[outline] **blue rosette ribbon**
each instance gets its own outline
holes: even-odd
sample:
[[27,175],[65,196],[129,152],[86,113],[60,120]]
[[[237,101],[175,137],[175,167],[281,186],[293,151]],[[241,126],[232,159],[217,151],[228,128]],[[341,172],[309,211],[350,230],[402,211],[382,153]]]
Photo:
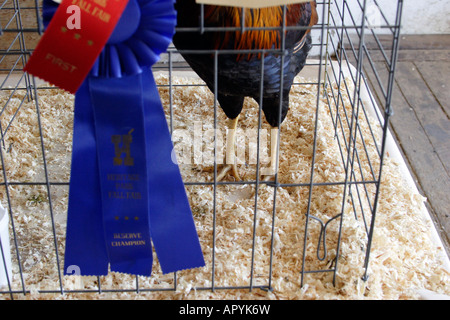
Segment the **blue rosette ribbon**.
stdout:
[[[71,275],[75,269],[79,275],[107,275],[108,271],[147,276],[151,276],[154,246],[163,274],[205,265],[191,210],[178,166],[172,159],[173,145],[164,112],[153,76],[151,67],[170,44],[175,29],[176,13],[173,0],[130,0],[114,31],[89,74],[75,95],[73,144],[64,266],[64,274]],[[43,5],[44,26],[48,25],[58,5],[50,0],[44,0]]]

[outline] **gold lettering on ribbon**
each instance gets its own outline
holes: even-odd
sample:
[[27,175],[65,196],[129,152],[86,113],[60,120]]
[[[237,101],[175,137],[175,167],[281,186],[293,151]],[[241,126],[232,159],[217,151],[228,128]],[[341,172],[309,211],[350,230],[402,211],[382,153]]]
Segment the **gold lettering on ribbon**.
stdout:
[[101,7],[105,8],[107,4],[107,0],[94,0],[94,2],[100,6],[103,6]]
[[[126,135],[112,135],[111,140],[114,145],[115,149],[115,156],[113,160],[114,166],[118,166],[122,165],[129,166],[134,166],[134,158],[131,157],[130,150],[130,146],[132,142],[132,132],[135,130],[133,129]],[[122,154],[125,154],[125,159],[122,159]]]
[[141,192],[135,190],[134,182],[140,181],[140,176],[137,174],[116,174],[110,173],[112,174],[107,174],[107,180],[115,182],[115,190],[108,190],[108,197],[111,199],[124,199],[141,200],[142,196]]
[[112,241],[111,244],[113,247],[126,246],[139,246],[144,245],[147,243],[146,242],[142,237],[141,233],[115,233],[114,232],[113,237],[115,241]]
[[76,5],[81,8],[80,9],[103,22],[108,23],[109,23],[111,18],[111,14],[110,13],[106,11],[107,1],[105,0],[96,0],[92,1],[84,0],[72,0],[72,5]]
[[66,61],[64,61],[60,58],[59,58],[54,55],[50,53],[47,53],[46,57],[45,55],[45,59],[51,61],[52,64],[56,65],[63,71],[71,73],[77,69],[78,68],[74,65],[73,65]]

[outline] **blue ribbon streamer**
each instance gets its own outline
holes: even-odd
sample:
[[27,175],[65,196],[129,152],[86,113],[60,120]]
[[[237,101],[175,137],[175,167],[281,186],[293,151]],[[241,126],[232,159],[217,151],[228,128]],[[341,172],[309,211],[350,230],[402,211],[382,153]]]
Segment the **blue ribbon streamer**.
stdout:
[[103,224],[106,244],[111,270],[118,272],[149,276],[151,272],[152,260],[152,250],[150,238],[147,165],[147,147],[144,123],[144,105],[142,93],[145,88],[142,84],[140,74],[121,78],[104,78],[92,77],[88,79],[90,96],[94,112],[98,160],[102,198]]
[[107,275],[109,262],[103,229],[103,222],[100,183],[100,177],[98,165],[94,115],[90,100],[89,87],[86,80],[79,89],[75,97],[73,143],[68,209],[64,269],[64,274],[72,274],[70,270],[76,269],[78,275]]
[[[64,269],[66,274],[73,274],[72,270],[76,269],[80,275],[107,275],[109,265],[112,271],[140,275],[150,275],[152,268],[152,241],[163,273],[205,266],[204,261],[188,200],[177,164],[172,161],[173,147],[164,112],[150,67],[159,59],[159,55],[167,49],[173,35],[176,21],[176,13],[173,7],[173,0],[130,0],[112,36],[91,71],[90,75],[76,93],[72,160]],[[57,7],[53,1],[44,0],[43,12],[44,24],[48,24]]]
[[150,70],[145,70],[142,75],[143,85],[146,89],[144,95],[144,112],[147,144],[148,142],[147,155],[148,159],[152,159],[152,165],[148,167],[149,184],[150,224],[153,243],[163,272],[168,273],[184,269],[199,267],[205,265],[187,196],[184,187],[178,165],[173,162],[172,155],[173,147],[170,134],[153,76]]

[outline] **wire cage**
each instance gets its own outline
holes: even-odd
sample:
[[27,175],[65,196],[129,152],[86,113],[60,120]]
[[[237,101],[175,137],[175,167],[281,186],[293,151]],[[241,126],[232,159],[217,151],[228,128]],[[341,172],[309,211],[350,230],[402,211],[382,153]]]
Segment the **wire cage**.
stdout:
[[[291,94],[296,96],[287,117],[291,123],[282,124],[279,131],[279,172],[273,181],[264,181],[258,175],[268,143],[268,128],[257,104],[247,100],[242,162],[238,166],[244,173],[241,182],[228,178],[218,182],[217,170],[220,139],[225,140],[224,116],[214,96],[189,68],[172,45],[154,69],[193,213],[207,265],[204,269],[163,275],[157,270],[151,279],[121,275],[75,279],[63,275],[65,228],[70,171],[73,100],[70,96],[22,71],[43,32],[40,1],[0,0],[0,103],[1,157],[0,200],[9,217],[10,249],[2,245],[2,264],[9,275],[0,292],[4,298],[14,298],[21,295],[54,293],[175,291],[188,283],[195,290],[252,289],[272,290],[274,279],[280,278],[286,268],[293,268],[299,288],[313,276],[334,284],[346,250],[359,251],[360,260],[350,262],[360,267],[360,278],[368,278],[371,246],[379,197],[389,118],[392,114],[391,100],[398,47],[403,1],[359,0],[316,1],[319,23],[312,28],[312,48],[305,67],[293,83]],[[195,161],[195,142],[200,144],[199,150],[208,150],[212,162],[204,164]],[[376,54],[387,69],[381,72],[373,61]],[[11,252],[11,268],[6,268],[6,250]],[[298,106],[309,105],[307,116]],[[251,163],[251,141],[256,148]],[[212,32],[202,26],[197,32]],[[195,132],[200,132],[201,140],[195,140]],[[289,256],[288,260],[280,260],[283,254]],[[243,33],[251,27],[243,25]],[[219,48],[214,54],[222,54]]]

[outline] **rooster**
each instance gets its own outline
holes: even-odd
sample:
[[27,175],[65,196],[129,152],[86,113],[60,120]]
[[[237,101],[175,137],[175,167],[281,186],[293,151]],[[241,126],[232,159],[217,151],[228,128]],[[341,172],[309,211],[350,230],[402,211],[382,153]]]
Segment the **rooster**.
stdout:
[[[256,9],[246,9],[235,7],[204,5],[203,12],[195,0],[177,0],[175,7],[177,11],[177,30],[172,42],[190,66],[208,86],[211,91],[215,92],[215,79],[217,79],[217,99],[221,108],[229,119],[228,128],[232,134],[227,137],[226,155],[227,163],[218,175],[217,180],[221,180],[230,172],[236,180],[241,180],[235,162],[228,159],[235,159],[235,134],[245,97],[251,97],[260,104],[266,119],[272,128],[271,133],[271,145],[270,166],[263,171],[266,178],[276,175],[277,156],[278,128],[286,117],[289,107],[289,93],[295,76],[302,70],[311,47],[310,30],[318,21],[315,1],[305,3]],[[263,86],[261,91],[261,73],[263,73]],[[205,32],[199,32],[201,25],[205,28]],[[285,53],[283,57],[280,53],[283,48]],[[217,61],[214,52],[218,52]],[[216,64],[218,72],[215,76]],[[203,25],[200,20],[203,15]],[[233,29],[222,30],[228,27]],[[280,68],[283,63],[283,72]],[[285,33],[283,38],[283,26]]]

